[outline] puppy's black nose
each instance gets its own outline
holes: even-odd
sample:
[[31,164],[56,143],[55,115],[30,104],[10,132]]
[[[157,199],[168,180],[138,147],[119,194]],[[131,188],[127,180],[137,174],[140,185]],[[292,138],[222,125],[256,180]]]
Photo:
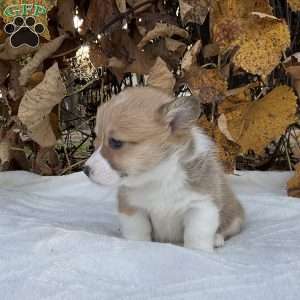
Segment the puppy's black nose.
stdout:
[[83,169],[84,174],[89,177],[90,171],[90,167],[88,166],[84,166]]

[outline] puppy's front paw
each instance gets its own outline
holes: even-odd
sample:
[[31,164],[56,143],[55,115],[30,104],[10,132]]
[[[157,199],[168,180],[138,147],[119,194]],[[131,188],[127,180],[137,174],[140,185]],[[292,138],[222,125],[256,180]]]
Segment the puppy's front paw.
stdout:
[[224,240],[224,238],[222,234],[217,233],[215,236],[214,245],[216,248],[223,247],[225,243]]
[[184,243],[184,247],[196,250],[202,250],[208,252],[213,252],[214,246],[214,244],[212,240],[204,239],[199,239],[195,240],[185,240]]

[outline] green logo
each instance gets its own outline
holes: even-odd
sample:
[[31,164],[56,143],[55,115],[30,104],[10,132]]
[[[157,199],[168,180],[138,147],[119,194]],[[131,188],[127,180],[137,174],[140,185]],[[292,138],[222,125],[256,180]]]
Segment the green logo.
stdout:
[[31,15],[32,16],[36,16],[45,15],[47,14],[47,10],[46,7],[38,4],[32,4],[21,3],[23,4],[15,5],[11,5],[6,7],[3,12],[4,16],[8,17],[25,16]]

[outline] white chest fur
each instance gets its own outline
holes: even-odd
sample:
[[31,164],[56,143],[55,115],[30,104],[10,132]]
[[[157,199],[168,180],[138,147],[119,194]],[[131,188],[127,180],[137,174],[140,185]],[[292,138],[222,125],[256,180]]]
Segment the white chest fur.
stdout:
[[[156,241],[183,242],[184,215],[187,210],[191,208],[196,202],[199,202],[201,196],[199,193],[195,193],[188,189],[185,183],[186,179],[186,174],[178,162],[176,154],[173,158],[167,161],[156,170],[153,170],[151,176],[153,180],[132,189],[129,194],[129,203],[133,206],[144,210],[147,214],[150,220],[152,227],[152,236]],[[204,194],[203,198],[208,198]]]

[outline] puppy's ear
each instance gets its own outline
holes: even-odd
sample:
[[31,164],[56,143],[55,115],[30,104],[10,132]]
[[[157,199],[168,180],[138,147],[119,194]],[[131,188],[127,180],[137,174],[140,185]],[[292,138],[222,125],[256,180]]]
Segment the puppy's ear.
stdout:
[[200,115],[201,111],[200,106],[199,99],[193,96],[186,96],[184,97],[179,97],[171,102],[164,104],[159,108],[158,112],[160,117],[164,122],[168,123],[173,132],[179,129],[186,129],[192,126],[193,123],[197,120]]

